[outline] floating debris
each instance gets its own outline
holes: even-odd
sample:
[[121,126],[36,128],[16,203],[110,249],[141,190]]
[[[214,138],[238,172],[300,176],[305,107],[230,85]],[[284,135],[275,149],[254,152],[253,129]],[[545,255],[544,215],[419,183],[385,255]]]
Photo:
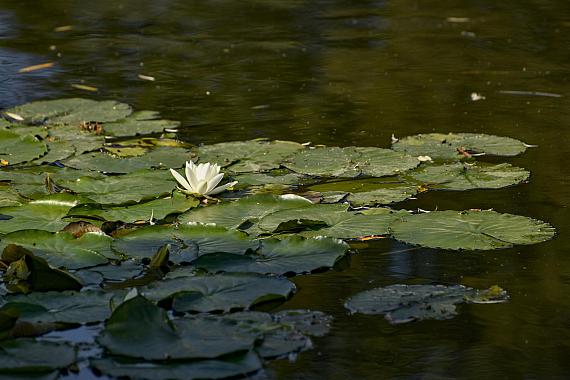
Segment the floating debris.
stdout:
[[65,26],[61,26],[54,28],[54,32],[67,32],[72,30],[73,28],[73,26],[71,25],[63,25]]
[[18,114],[9,112],[5,112],[4,115],[9,117],[11,119],[18,121],[24,121],[24,118]]
[[26,73],[35,71],[39,70],[53,67],[55,64],[55,62],[48,62],[46,63],[38,64],[25,67],[18,70],[18,73]]
[[433,161],[431,157],[426,155],[420,155],[422,156],[418,156],[417,159],[421,162],[431,162]]
[[138,77],[139,79],[149,81],[155,81],[155,77],[141,74],[139,74]]
[[507,90],[502,90],[498,93],[505,94],[513,95],[530,96],[535,96],[550,97],[559,98],[563,97],[563,95],[554,93],[544,92],[527,91]]
[[470,95],[472,101],[486,100],[486,97],[478,93],[474,92]]
[[80,84],[71,84],[71,87],[81,90],[83,90],[93,92],[97,92],[98,90],[98,88],[86,85]]
[[453,23],[465,23],[470,22],[470,18],[466,17],[449,17],[445,20],[448,22]]

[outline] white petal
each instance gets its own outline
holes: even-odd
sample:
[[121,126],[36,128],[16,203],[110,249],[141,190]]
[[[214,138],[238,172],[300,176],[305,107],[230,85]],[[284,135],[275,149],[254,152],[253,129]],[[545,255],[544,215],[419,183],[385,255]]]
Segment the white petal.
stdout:
[[234,181],[229,183],[218,187],[213,190],[207,194],[205,195],[214,195],[220,193],[228,188],[233,186],[238,183],[236,182],[238,181]]
[[201,195],[205,195],[207,194],[206,190],[208,186],[206,185],[208,185],[207,181],[200,181],[198,184],[197,188],[195,190],[196,193]]
[[217,165],[216,164],[212,164],[214,165],[211,165],[208,171],[207,176],[208,181],[209,181],[214,177],[219,174],[219,170]]
[[197,187],[198,181],[196,177],[196,167],[193,162],[189,161],[190,162],[186,162],[186,167],[185,171],[186,177],[192,189],[194,189]]
[[176,171],[174,169],[170,169],[171,174],[173,175],[176,180],[181,186],[190,191],[192,191],[192,188],[186,179]]
[[206,192],[207,193],[208,193],[214,189],[220,182],[224,176],[223,172],[219,174],[215,175],[210,179],[208,181],[208,186]]
[[203,164],[199,164],[196,171],[196,176],[198,181],[201,181],[206,179],[206,174],[209,169],[210,165],[210,163],[201,163]]

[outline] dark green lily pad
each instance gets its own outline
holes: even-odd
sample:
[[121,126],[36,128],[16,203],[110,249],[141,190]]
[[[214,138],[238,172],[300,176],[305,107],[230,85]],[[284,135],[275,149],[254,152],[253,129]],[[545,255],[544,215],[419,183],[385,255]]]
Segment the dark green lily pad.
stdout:
[[12,188],[8,186],[0,186],[0,207],[20,206],[28,202],[21,196],[20,197],[19,193]]
[[75,349],[70,345],[63,343],[56,343],[45,341],[37,341],[33,339],[18,339],[0,342],[0,374],[30,372],[46,372],[67,367],[75,362]]
[[110,248],[112,238],[103,234],[87,233],[76,239],[71,233],[65,232],[52,233],[47,231],[39,230],[19,230],[3,236],[0,245],[0,250],[9,244],[16,244],[24,247],[32,251],[35,255],[46,259],[52,266],[63,267],[70,269],[76,269],[94,266],[107,263],[109,258],[116,258],[113,252]]
[[303,145],[289,141],[270,141],[263,139],[257,139],[257,140],[229,142],[202,146],[194,150],[197,154],[199,162],[207,162],[216,163],[224,167],[229,171],[236,173],[268,171],[269,170],[279,168],[284,158],[289,156],[297,151],[304,149]]
[[341,257],[345,255],[349,248],[347,244],[339,240],[330,238],[304,238],[297,236],[293,236],[280,240],[275,239],[263,240],[260,252],[242,255],[222,253],[213,253],[202,256],[193,262],[193,266],[213,272],[249,272],[269,274],[307,273],[319,269],[332,267]]
[[78,204],[80,198],[67,194],[54,194],[32,201],[27,204],[21,206],[0,208],[0,214],[7,215],[11,219],[0,219],[0,233],[10,233],[18,230],[31,229],[40,229],[53,232],[60,230],[69,222],[62,219],[67,214],[70,209]]
[[82,129],[80,123],[74,123],[71,125],[63,125],[51,126],[49,129],[49,139],[55,142],[57,142],[63,145],[71,145],[75,151],[76,154],[93,151],[101,148],[105,142],[104,135]]
[[285,279],[275,278],[252,274],[242,274],[203,276],[187,276],[184,268],[174,272],[165,280],[151,284],[140,289],[142,294],[152,300],[159,301],[172,298],[172,308],[179,312],[205,312],[222,311],[227,312],[233,309],[241,309],[248,308],[260,303],[275,300],[285,300],[295,291],[295,284]]
[[129,136],[142,135],[154,133],[160,133],[167,129],[177,128],[180,124],[180,122],[176,121],[160,119],[158,113],[151,111],[138,111],[133,113],[124,119],[109,123],[105,123],[103,127],[106,135],[118,137]]
[[29,124],[78,124],[82,122],[96,121],[99,122],[108,122],[122,119],[131,114],[132,110],[130,106],[126,104],[113,101],[96,101],[88,99],[74,98],[62,99],[32,102],[6,110],[6,112],[14,113],[24,118],[24,123]]
[[115,240],[112,245],[113,249],[123,254],[133,257],[152,257],[160,247],[166,244],[170,244],[170,260],[176,263],[190,262],[202,255],[215,252],[226,252],[236,254],[242,254],[249,250],[257,249],[259,242],[250,239],[243,232],[228,230],[222,227],[203,225],[181,225],[177,227],[169,226],[150,226],[141,228]]
[[538,220],[516,215],[498,213],[494,211],[435,211],[423,214],[410,215],[399,219],[390,225],[393,237],[404,242],[429,247],[456,250],[487,250],[511,247],[516,244],[533,244],[547,241],[554,236],[556,230],[548,224]]
[[76,149],[74,145],[66,141],[59,140],[57,141],[47,141],[47,153],[33,162],[36,164],[50,163],[64,160],[72,156],[76,153]]
[[174,192],[171,196],[133,205],[109,207],[98,204],[84,204],[76,206],[69,211],[68,216],[72,216],[85,217],[85,216],[96,217],[109,221],[121,221],[127,223],[131,223],[142,220],[149,221],[151,216],[156,220],[164,219],[168,215],[174,213],[180,213],[197,206],[199,202],[196,198],[187,196],[178,192]]
[[359,293],[346,301],[345,306],[351,313],[374,314],[384,314],[387,321],[393,324],[397,324],[428,319],[436,319],[440,320],[453,318],[457,313],[455,305],[461,303],[492,303],[505,302],[509,299],[507,293],[499,287],[493,287],[487,290],[478,290],[458,285],[451,286],[435,285],[402,285],[398,284],[381,288],[377,288]]
[[460,150],[476,154],[482,153],[499,156],[515,156],[526,151],[526,144],[518,140],[512,138],[492,135],[468,133],[451,133],[447,134],[437,133],[430,134],[421,134],[402,138],[392,146],[393,150],[404,152],[410,155],[415,156],[427,155],[433,159],[458,159],[464,157]]
[[88,290],[81,292],[68,291],[60,292],[33,293],[26,295],[17,295],[9,296],[5,299],[6,305],[14,308],[20,311],[20,320],[32,323],[49,323],[53,322],[72,323],[77,324],[98,322],[106,320],[111,314],[112,299],[116,296],[112,293],[106,293],[102,291]]
[[139,379],[162,380],[224,379],[234,377],[244,377],[249,374],[257,371],[263,367],[258,355],[252,352],[243,353],[229,356],[222,359],[213,359],[185,362],[173,362],[165,363],[137,361],[119,357],[113,358],[93,359],[90,361],[91,365],[103,373],[109,375],[119,377],[127,377]]
[[427,166],[409,174],[416,181],[422,182],[431,188],[439,189],[458,190],[481,189],[494,189],[511,186],[527,180],[531,174],[527,170],[505,163],[496,165],[481,163],[467,164],[469,163],[454,163],[445,165],[431,166]]
[[46,144],[33,135],[21,135],[5,130],[0,130],[0,159],[6,161],[9,165],[13,165],[33,160],[43,155],[47,152]]
[[[267,215],[260,219],[257,226],[262,230],[270,233],[275,232],[294,232],[306,229],[311,229],[314,224],[309,222],[323,222],[325,226],[334,225],[346,217],[347,213],[348,205],[344,204],[313,204],[308,207],[294,208],[277,211]],[[323,227],[321,225],[316,227]]]
[[105,328],[98,338],[98,342],[107,348],[111,353],[119,355],[150,360],[181,359],[210,359],[229,354],[248,351],[254,346],[257,336],[241,329],[237,326],[224,320],[204,318],[198,319],[182,319],[170,320],[165,311],[143,297],[138,296],[123,303],[117,307],[106,324]]
[[230,228],[236,228],[248,221],[255,221],[271,213],[281,210],[292,208],[307,207],[313,204],[307,199],[295,196],[278,196],[267,194],[260,194],[238,200],[238,201],[194,209],[181,215],[178,219],[180,223],[187,223],[191,222],[202,223],[213,223],[219,226]]

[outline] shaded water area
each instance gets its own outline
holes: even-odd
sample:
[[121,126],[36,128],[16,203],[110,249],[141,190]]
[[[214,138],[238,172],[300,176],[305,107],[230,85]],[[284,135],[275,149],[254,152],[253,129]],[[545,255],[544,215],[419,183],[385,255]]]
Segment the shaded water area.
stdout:
[[[359,244],[357,253],[331,271],[292,278],[300,291],[279,309],[308,308],[332,314],[336,319],[328,336],[314,339],[315,348],[292,360],[271,361],[260,378],[276,379],[539,378],[567,378],[570,367],[567,357],[570,345],[570,248],[567,206],[570,201],[570,179],[567,169],[570,114],[570,54],[570,3],[561,0],[497,1],[342,1],[264,0],[230,1],[103,1],[89,2],[52,0],[32,2],[0,1],[0,108],[35,100],[75,96],[128,102],[136,109],[155,109],[167,118],[183,121],[182,139],[195,144],[268,137],[316,144],[389,147],[392,134],[399,137],[426,132],[475,132],[509,136],[539,146],[508,162],[531,170],[531,182],[506,189],[462,192],[436,192],[399,204],[395,208],[451,209],[488,208],[545,220],[557,228],[557,238],[538,245],[486,252],[456,252],[414,248],[388,239]],[[397,283],[413,284],[440,283],[486,288],[496,283],[510,292],[511,300],[508,304],[459,306],[460,315],[448,321],[426,321],[391,327],[381,316],[348,315],[342,304],[346,298],[365,289]],[[55,60],[55,67],[24,74],[18,72],[22,67]],[[97,87],[97,93],[76,89],[73,83]],[[139,75],[154,76],[155,81],[142,80]],[[58,31],[54,28],[71,25],[71,30]],[[473,100],[471,93],[480,94],[485,99]]]

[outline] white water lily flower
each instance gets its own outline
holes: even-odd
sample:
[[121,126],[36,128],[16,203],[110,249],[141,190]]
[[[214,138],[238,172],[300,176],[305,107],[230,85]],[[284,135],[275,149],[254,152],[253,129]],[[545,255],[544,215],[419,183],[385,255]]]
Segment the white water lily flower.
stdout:
[[170,170],[175,179],[183,187],[179,187],[180,190],[189,194],[206,196],[217,194],[235,185],[238,181],[234,181],[218,187],[216,187],[222,179],[224,174],[220,172],[220,166],[216,164],[206,163],[200,163],[199,165],[195,165],[192,161],[187,161],[185,168],[186,179],[172,168]]

